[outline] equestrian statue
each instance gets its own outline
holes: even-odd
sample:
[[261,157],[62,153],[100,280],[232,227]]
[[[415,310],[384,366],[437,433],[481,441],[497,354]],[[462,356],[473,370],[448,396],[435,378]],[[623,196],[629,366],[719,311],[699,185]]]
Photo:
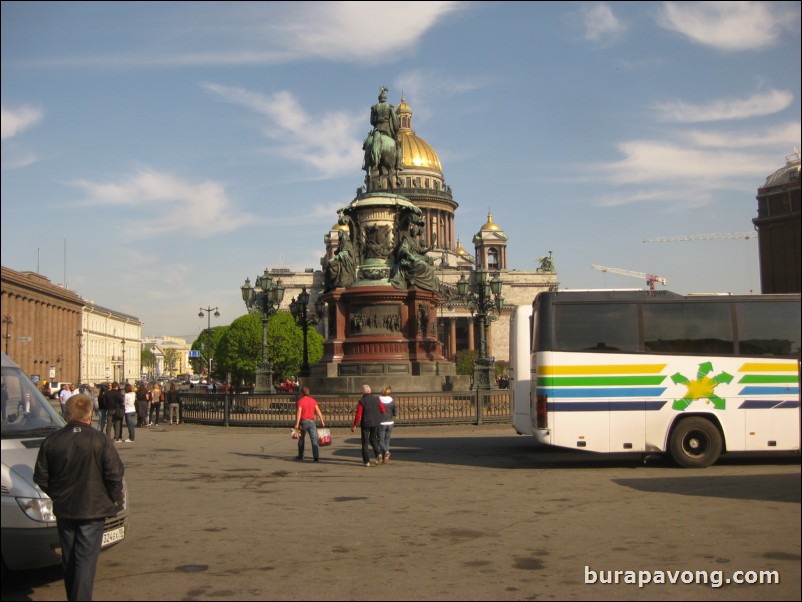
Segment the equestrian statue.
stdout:
[[[387,90],[386,86],[380,86],[379,102],[371,107],[370,122],[373,128],[364,141],[363,145],[364,155],[363,169],[366,173],[367,190],[388,189],[395,189],[398,183],[398,172],[402,171],[402,153],[401,144],[398,137],[399,119],[393,105],[387,102]],[[388,181],[385,187],[381,184],[384,178]]]

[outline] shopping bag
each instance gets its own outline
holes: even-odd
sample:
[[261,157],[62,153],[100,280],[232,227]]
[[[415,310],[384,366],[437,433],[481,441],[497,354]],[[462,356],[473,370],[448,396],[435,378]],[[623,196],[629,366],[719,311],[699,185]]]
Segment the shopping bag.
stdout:
[[291,431],[291,438],[295,440],[297,440],[301,438],[301,431],[298,429],[293,428]]
[[330,429],[326,428],[322,428],[317,430],[319,445],[322,446],[328,446],[332,444],[332,439]]

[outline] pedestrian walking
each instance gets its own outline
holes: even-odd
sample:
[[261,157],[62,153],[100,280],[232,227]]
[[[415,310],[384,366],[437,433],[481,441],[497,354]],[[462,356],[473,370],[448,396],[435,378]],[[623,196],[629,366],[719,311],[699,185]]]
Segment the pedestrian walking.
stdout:
[[125,442],[135,442],[136,404],[136,394],[131,384],[125,384],[124,405],[124,415],[129,435]]
[[119,387],[119,382],[112,382],[111,388],[107,393],[107,406],[109,415],[111,419],[115,441],[122,441],[122,424],[125,413],[125,404],[124,397]]
[[368,447],[372,447],[377,465],[383,463],[383,454],[378,442],[378,433],[382,418],[385,413],[385,409],[378,396],[372,393],[370,385],[364,384],[362,388],[363,394],[358,403],[351,429],[353,433],[358,425],[361,429],[361,437],[362,459],[366,467],[371,466]]
[[304,457],[305,440],[307,432],[311,442],[313,454],[313,461],[319,462],[319,444],[316,426],[316,415],[320,418],[322,427],[325,427],[325,421],[317,401],[310,396],[310,391],[309,387],[305,386],[301,390],[302,395],[297,404],[296,420],[294,429],[298,430],[300,427],[300,437],[298,440],[298,453],[296,459],[302,461]]
[[150,401],[149,402],[150,397],[144,382],[139,384],[136,393],[136,402],[135,400],[137,421],[136,426],[139,427],[148,427],[148,416]]
[[52,500],[59,536],[65,587],[68,600],[91,600],[98,558],[101,550],[105,518],[114,517],[124,504],[123,464],[110,438],[92,428],[93,401],[87,396],[80,394],[69,398],[66,403],[68,425],[47,437],[40,447],[34,472],[34,481]]
[[165,397],[165,402],[169,409],[169,424],[180,424],[180,395],[176,389],[175,384],[171,384],[168,392]]
[[154,384],[150,392],[150,410],[149,423],[153,425],[158,425],[162,402],[164,401],[164,395],[161,388],[158,384]]
[[379,398],[385,410],[384,420],[380,423],[379,432],[379,444],[382,450],[383,458],[383,463],[386,464],[390,462],[391,454],[389,449],[391,436],[394,426],[394,419],[397,415],[397,408],[392,396],[392,391],[390,387],[386,386]]

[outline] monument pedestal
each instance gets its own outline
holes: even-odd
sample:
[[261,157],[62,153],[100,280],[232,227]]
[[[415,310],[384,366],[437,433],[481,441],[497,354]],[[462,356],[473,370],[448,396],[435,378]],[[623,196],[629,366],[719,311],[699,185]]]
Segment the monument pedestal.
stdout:
[[389,386],[399,392],[435,392],[449,390],[469,390],[471,377],[456,375],[456,365],[442,355],[442,345],[436,336],[436,309],[440,301],[440,294],[412,287],[403,291],[387,286],[361,286],[348,289],[336,289],[327,294],[328,310],[328,338],[324,345],[324,353],[322,361],[310,368],[310,377],[304,380],[312,390],[329,393],[359,393],[363,384],[370,384],[375,392]]

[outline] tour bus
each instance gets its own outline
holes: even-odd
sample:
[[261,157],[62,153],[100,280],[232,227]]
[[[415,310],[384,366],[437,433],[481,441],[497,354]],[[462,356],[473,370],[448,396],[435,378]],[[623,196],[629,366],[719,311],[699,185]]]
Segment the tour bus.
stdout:
[[722,452],[800,451],[800,295],[680,295],[667,291],[640,291],[570,292],[541,292],[533,301],[530,370],[530,417],[532,433],[539,443],[597,452],[668,453],[680,467],[705,467],[715,463]]

